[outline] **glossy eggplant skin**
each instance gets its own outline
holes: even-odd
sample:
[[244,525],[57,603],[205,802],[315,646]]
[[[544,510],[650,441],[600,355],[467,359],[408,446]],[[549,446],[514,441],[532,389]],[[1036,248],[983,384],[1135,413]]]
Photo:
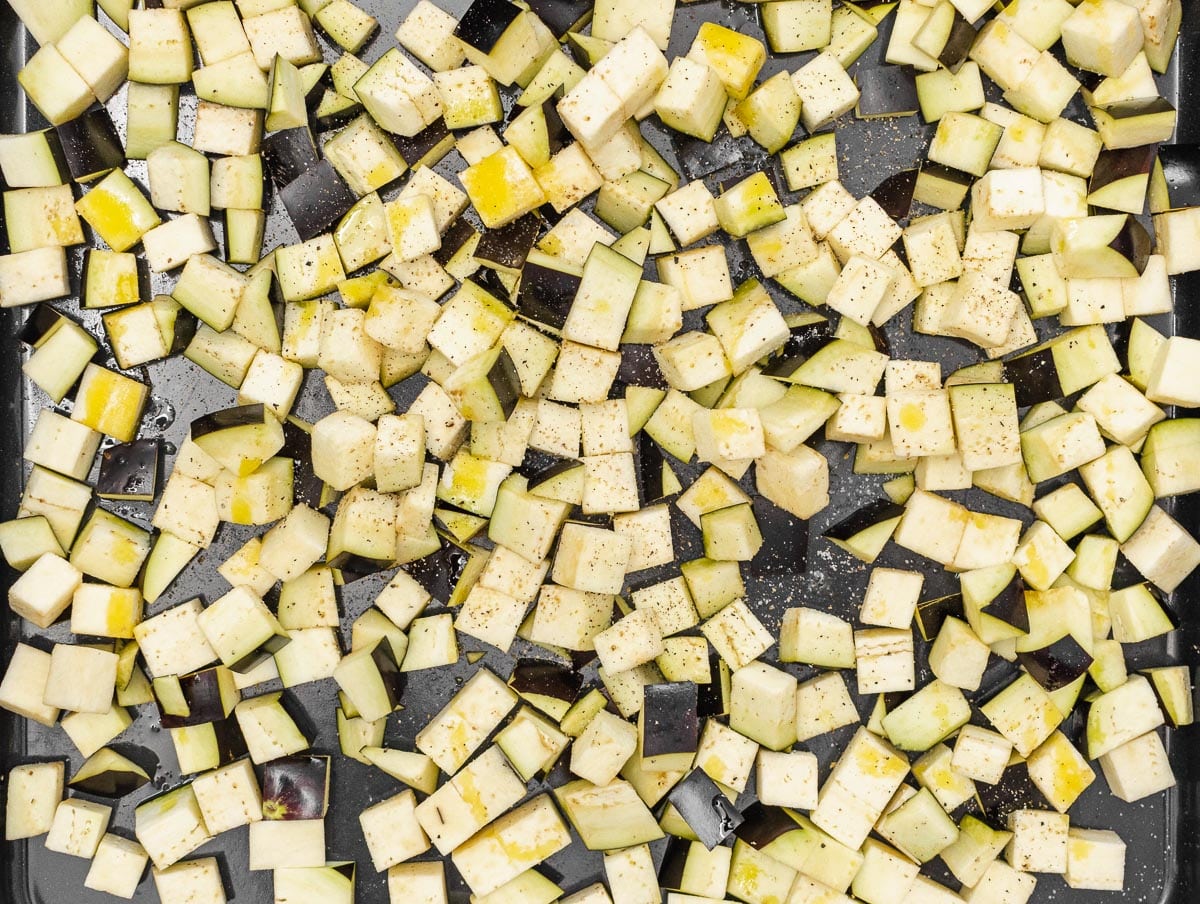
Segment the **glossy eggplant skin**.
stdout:
[[440,248],[432,253],[435,260],[444,267],[448,264],[453,257],[478,231],[464,218],[458,218],[451,224],[443,235]]
[[666,462],[663,451],[653,439],[643,432],[639,432],[634,438],[635,450],[635,470],[640,502],[643,507],[659,502],[666,496],[663,468]]
[[520,694],[529,694],[542,696],[573,703],[582,688],[582,676],[574,670],[556,663],[537,660],[520,660],[514,670],[509,685]]
[[1160,158],[1160,148],[1156,145],[1146,145],[1138,147],[1102,150],[1095,163],[1089,184],[1089,191],[1093,191],[1117,181],[1136,176],[1148,176],[1153,169],[1155,160]]
[[342,218],[358,199],[353,191],[327,160],[323,160],[279,190],[279,197],[287,211],[302,241],[307,241],[327,231]]
[[69,319],[48,304],[35,305],[17,334],[19,341],[31,347],[36,346],[56,325],[61,319]]
[[670,754],[694,752],[698,747],[700,720],[698,713],[698,686],[692,682],[670,682],[659,684],[647,685],[644,689],[644,701],[641,716],[643,728],[643,758]]
[[324,818],[327,810],[330,778],[330,756],[295,755],[273,760],[262,767],[263,818],[274,820],[307,820]]
[[186,727],[219,721],[226,718],[225,701],[221,694],[219,667],[212,667],[179,678],[180,689],[189,707],[189,715],[185,716],[170,715],[158,706],[160,722],[164,728]]
[[1131,262],[1139,274],[1144,271],[1153,250],[1153,239],[1140,220],[1132,216],[1127,216],[1125,224],[1110,244],[1112,248]]
[[528,477],[528,488],[534,488],[565,473],[584,466],[581,461],[574,459],[560,459],[537,450],[530,450],[537,458],[536,462],[530,461],[530,456],[527,451],[526,460],[529,464],[527,471],[524,463],[520,472]]
[[393,709],[399,705],[406,685],[407,674],[400,670],[399,662],[390,640],[385,639],[376,644],[372,652],[372,658],[381,678]]
[[684,874],[692,842],[686,839],[675,836],[670,836],[658,873],[658,880],[661,888],[676,891],[681,890],[684,880]]
[[75,119],[56,127],[59,142],[72,179],[78,182],[90,181],[111,171],[125,166],[126,159],[122,142],[107,111],[103,106],[98,105],[91,108]]
[[267,415],[267,408],[261,402],[247,405],[237,406],[209,413],[193,420],[190,426],[192,440],[223,430],[264,423]]
[[528,318],[556,329],[562,329],[581,283],[581,277],[564,271],[554,269],[537,263],[530,262],[525,265],[515,303],[519,312]]
[[290,420],[285,420],[283,424],[284,444],[279,454],[293,459],[293,487],[295,504],[303,504],[315,509],[320,508],[324,482],[316,475],[312,465],[311,444],[311,436],[307,431]]
[[1035,680],[1047,691],[1057,690],[1073,682],[1086,673],[1094,659],[1069,633],[1049,646],[1038,650],[1018,653],[1018,660]]
[[911,209],[918,173],[916,169],[902,171],[889,175],[871,192],[871,196],[893,220],[906,220]]
[[476,247],[473,256],[485,265],[512,270],[521,269],[540,232],[541,223],[538,217],[532,214],[528,214],[501,228],[483,232]]
[[404,569],[437,601],[444,602],[449,599],[465,561],[466,554],[451,544],[443,542],[442,548],[423,558],[407,564]]
[[1008,380],[1014,385],[1018,407],[1025,407],[1062,398],[1064,394],[1059,380],[1052,349],[1046,348],[1005,361],[1005,373]]
[[947,617],[951,617],[966,620],[961,593],[956,593],[919,603],[916,612],[917,624],[923,638],[927,641],[932,641],[940,631]]
[[561,41],[569,31],[579,30],[591,18],[595,0],[529,0],[528,6],[554,34]]
[[858,104],[858,116],[863,117],[880,117],[914,115],[920,108],[913,74],[898,66],[886,66],[858,72],[857,82],[860,93]]
[[318,151],[311,132],[306,125],[294,128],[278,131],[266,137],[261,144],[261,154],[273,182],[277,189],[281,189],[288,185],[317,165],[319,161]]
[[885,521],[901,516],[904,512],[904,507],[889,500],[880,499],[863,506],[845,518],[826,529],[824,536],[829,539],[849,541],[856,535]]
[[1030,625],[1023,578],[1018,571],[1000,592],[983,608],[983,612],[1023,632],[1028,632]]
[[[108,748],[104,748],[85,762],[79,771],[84,772],[100,757],[106,757],[109,761],[107,767],[83,778],[73,778],[70,783],[72,789],[86,794],[112,799],[121,798],[138,790],[151,781],[145,771],[136,763]],[[154,760],[154,756],[150,751],[139,748],[140,758]]]
[[783,808],[764,804],[756,801],[743,810],[744,821],[738,826],[734,833],[740,840],[756,849],[762,849],[780,837],[799,828],[798,824]]
[[102,452],[96,491],[101,498],[143,501],[152,501],[156,495],[161,475],[162,439],[157,438],[137,439],[129,443],[111,446]]
[[719,717],[728,714],[728,700],[727,689],[721,678],[722,674],[722,662],[718,655],[714,654],[709,657],[709,672],[712,679],[707,683],[698,685],[698,713],[701,718]]
[[711,851],[744,823],[744,816],[724,794],[711,778],[700,769],[693,769],[668,795],[668,799],[704,846]]
[[454,31],[455,37],[484,54],[489,53],[521,11],[516,5],[505,0],[474,0],[460,19]]
[[1048,810],[1053,809],[1029,776],[1026,765],[1022,762],[1011,765],[1006,769],[1000,782],[993,785],[983,782],[977,782],[976,786],[979,802],[988,821],[1003,827],[1009,814],[1017,810],[1028,809]]
[[500,353],[488,373],[488,382],[506,417],[510,416],[522,397],[519,374],[511,357],[506,349],[501,349]]
[[440,118],[413,136],[389,135],[391,141],[410,168],[415,169],[423,165],[431,166],[453,146],[453,136],[445,125],[444,119]]
[[977,36],[976,29],[956,9],[949,36],[941,52],[938,56],[938,61],[949,70],[956,73],[966,60]]

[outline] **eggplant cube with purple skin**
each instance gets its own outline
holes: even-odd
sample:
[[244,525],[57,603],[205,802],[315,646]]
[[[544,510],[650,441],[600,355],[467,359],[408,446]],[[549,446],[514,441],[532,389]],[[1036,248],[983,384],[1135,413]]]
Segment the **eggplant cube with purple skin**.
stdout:
[[342,658],[333,674],[339,686],[362,716],[370,721],[384,718],[396,708],[404,689],[405,678],[399,667],[389,641],[381,640],[371,647],[358,650]]
[[328,807],[331,766],[330,756],[297,755],[277,759],[264,765],[262,775],[263,818],[270,820],[323,820]]

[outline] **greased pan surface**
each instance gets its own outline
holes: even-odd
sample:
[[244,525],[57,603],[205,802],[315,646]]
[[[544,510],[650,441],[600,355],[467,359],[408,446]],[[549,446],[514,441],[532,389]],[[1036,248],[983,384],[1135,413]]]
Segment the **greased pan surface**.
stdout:
[[[1200,900],[1200,762],[1194,730],[1167,733],[1170,753],[1179,784],[1171,793],[1128,806],[1112,797],[1100,777],[1071,811],[1074,825],[1117,829],[1128,845],[1126,890],[1120,894],[1071,891],[1059,877],[1039,877],[1037,899],[1068,904],[1111,902],[1181,904]],[[805,527],[786,518],[765,527],[772,550],[747,577],[749,603],[773,632],[787,607],[804,604],[854,617],[869,569],[820,538],[823,530],[865,502],[881,496],[878,477],[853,476],[845,445],[818,444],[830,461],[834,491],[831,505]],[[358,824],[359,811],[402,790],[385,774],[338,755],[333,681],[289,690],[290,708],[320,753],[335,754],[327,837],[329,861],[358,860],[357,900],[370,904],[387,901],[385,877],[372,869]],[[856,196],[867,193],[888,175],[918,165],[933,131],[916,117],[862,123],[847,116],[837,122],[841,179]],[[22,487],[21,450],[32,419],[47,400],[22,384],[21,349],[15,337],[29,311],[0,309],[0,519],[14,515]],[[0,895],[11,904],[86,904],[112,899],[82,888],[89,862],[46,852],[40,839],[0,846]],[[140,435],[163,436],[173,452],[196,416],[234,403],[234,392],[180,357],[140,368],[138,376],[150,381],[153,398]],[[158,759],[153,784],[119,802],[111,827],[131,837],[134,805],[151,794],[181,782],[171,744],[150,707],[140,707],[133,726],[112,745],[141,761]],[[390,718],[385,744],[410,749],[415,734],[474,670],[464,655],[473,645],[465,643],[457,666],[410,675],[403,710]],[[0,2],[0,133],[44,126],[18,95],[15,73],[35,48],[8,5]],[[1176,142],[1200,142],[1200,121],[1192,106],[1200,87],[1200,19],[1189,9],[1171,71],[1162,79],[1163,94],[1181,107]],[[1167,640],[1127,650],[1131,668],[1175,663],[1200,664],[1200,581],[1195,574],[1171,600],[1184,625]],[[69,775],[82,761],[60,728],[48,729],[3,713],[0,717],[0,748],[4,773],[16,762],[67,757]],[[214,570],[253,530],[223,524],[216,543],[196,560],[148,614],[200,595],[209,602],[228,588]],[[270,872],[248,873],[246,829],[224,834],[191,856],[217,855],[230,897],[246,903],[272,901]],[[685,52],[701,22],[711,20],[761,36],[754,4],[699,2],[678,5],[670,54]],[[893,355],[940,360],[945,372],[977,359],[974,350],[954,340],[913,335],[902,314],[884,329]],[[600,858],[577,842],[545,863],[544,869],[569,893],[604,878]],[[713,183],[764,168],[777,175],[777,165],[747,139],[733,141],[726,135],[713,150],[728,165],[712,174]],[[1177,279],[1176,315],[1154,318],[1157,329],[1200,337],[1200,274]],[[361,55],[370,62],[394,44],[393,33],[414,0],[358,0],[382,25]],[[348,646],[350,623],[370,605],[389,573],[360,580],[341,588],[342,625]],[[648,121],[643,132],[689,180],[697,152],[676,145],[662,128]],[[312,421],[333,408],[320,380],[310,373],[295,414]],[[822,780],[851,732],[845,728],[808,745],[821,758]],[[270,212],[266,248],[297,239],[278,203]],[[979,509],[1020,516],[1020,511],[976,490],[953,495]],[[480,662],[506,678],[524,648],[519,640],[510,658],[491,649]],[[1173,511],[1193,533],[1200,527],[1200,499],[1180,499]],[[675,524],[680,559],[696,556],[700,539],[687,523]],[[28,627],[9,614],[3,624],[1,651],[5,659]],[[851,70],[882,67],[890,17],[877,42]],[[754,274],[753,261],[736,245],[730,247],[731,272],[740,280]],[[80,312],[76,301],[56,302],[99,337],[103,335],[96,312]],[[119,503],[113,510],[148,526],[152,504]],[[195,97],[184,94],[179,139],[189,141]],[[803,64],[811,54],[771,58],[763,75]],[[925,598],[954,585],[948,575],[927,576]],[[420,377],[392,389],[402,407],[417,393]],[[107,105],[123,134],[124,90]],[[985,682],[1003,682],[1011,667],[994,659]],[[466,903],[468,893],[451,868],[452,900]],[[453,151],[437,168],[447,176],[464,165]],[[879,564],[905,564],[905,553],[892,545]],[[799,310],[801,303],[772,288],[784,311]],[[157,901],[149,875],[134,900]],[[36,643],[70,639],[62,623]],[[460,15],[467,0],[435,0]],[[145,164],[133,163],[128,172],[145,185]],[[82,248],[72,249],[76,293]],[[173,279],[154,278],[153,292],[168,291]],[[530,796],[548,787],[536,778],[529,786]],[[1067,114],[1085,115],[1077,97]],[[1079,737],[1078,715],[1065,728]],[[803,668],[787,667],[803,680],[811,674]],[[865,719],[872,700],[858,700]],[[1020,796],[1012,794],[1007,806],[1020,806]],[[326,43],[326,61],[337,59]],[[268,684],[251,693],[278,689]]]

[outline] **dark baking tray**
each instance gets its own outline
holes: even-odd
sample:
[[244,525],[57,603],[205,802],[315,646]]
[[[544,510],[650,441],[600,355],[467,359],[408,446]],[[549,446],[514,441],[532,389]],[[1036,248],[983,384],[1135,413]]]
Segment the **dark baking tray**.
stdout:
[[[1200,758],[1189,750],[1197,734],[1190,729],[1165,736],[1179,785],[1168,794],[1127,806],[1111,796],[1100,777],[1071,812],[1076,825],[1115,828],[1129,845],[1125,892],[1119,894],[1071,891],[1059,877],[1040,877],[1035,900],[1077,904],[1114,901],[1178,904],[1200,900]],[[820,445],[831,461],[837,494],[808,527],[783,517],[770,532],[779,544],[748,578],[748,599],[769,627],[776,631],[784,609],[802,603],[853,616],[869,569],[820,538],[822,530],[867,500],[880,497],[880,478],[852,476],[844,445]],[[918,164],[932,130],[914,117],[865,123],[847,116],[837,123],[842,180],[858,196],[870,191],[886,175]],[[328,833],[329,860],[358,860],[358,901],[387,901],[385,878],[371,868],[358,825],[358,811],[401,790],[401,786],[380,772],[338,756],[336,761]],[[21,350],[15,336],[28,310],[0,310],[0,517],[13,517],[22,486],[21,450],[32,417],[47,401],[20,379]],[[83,889],[88,862],[46,852],[41,840],[2,845],[0,893],[10,904],[84,904],[112,899]],[[192,417],[233,403],[234,393],[181,358],[138,369],[154,390],[142,435],[163,435],[172,450],[183,439]],[[392,717],[385,741],[390,746],[408,746],[423,723],[444,704],[473,668],[463,657],[455,667],[412,676],[401,711]],[[112,825],[117,832],[131,835],[133,808],[140,799],[180,781],[169,739],[157,726],[152,707],[141,707],[133,726],[113,746],[159,761],[153,784],[118,803]],[[15,73],[35,47],[6,3],[0,5],[0,132],[16,132],[43,125],[16,92]],[[1200,86],[1200,20],[1189,12],[1172,69],[1162,80],[1165,96],[1183,101],[1177,142],[1200,142],[1200,120],[1187,109]],[[1166,641],[1129,649],[1130,665],[1200,664],[1200,620],[1191,616],[1200,582],[1195,575],[1173,596],[1184,625]],[[15,763],[68,756],[71,771],[81,760],[59,728],[48,729],[0,714],[0,747],[4,772]],[[214,568],[253,531],[224,524],[214,545],[193,563],[149,614],[198,595],[209,601],[227,589]],[[192,856],[217,855],[230,897],[246,903],[272,901],[270,874],[246,871],[246,830],[223,834]],[[684,52],[702,21],[713,20],[762,36],[754,5],[707,1],[678,6],[672,54]],[[317,751],[337,754],[334,684],[327,681],[288,692]],[[977,359],[973,349],[953,340],[914,336],[898,317],[884,330],[895,355],[941,359],[945,371]],[[601,859],[577,843],[542,866],[569,893],[603,878]],[[1178,278],[1176,315],[1156,319],[1159,329],[1200,337],[1200,276]],[[369,61],[393,44],[393,31],[414,0],[370,0],[361,4],[379,18],[383,28],[363,53]],[[735,178],[762,167],[778,172],[747,139],[733,142],[726,138],[719,143],[731,162],[712,179]],[[344,629],[369,605],[388,574],[350,583],[340,591]],[[319,381],[310,375],[296,414],[314,420],[332,407]],[[821,758],[823,778],[849,733],[845,729],[808,745]],[[296,240],[291,227],[277,209],[270,216],[267,246]],[[1020,515],[1014,508],[973,490],[960,497],[980,509]],[[1194,533],[1200,525],[1200,505],[1194,497],[1180,500],[1174,511]],[[649,121],[643,130],[673,163],[680,159],[664,129]],[[29,627],[10,617],[2,622],[3,659]],[[738,280],[753,274],[755,267],[739,245],[731,248],[731,268]],[[856,68],[881,67],[889,24]],[[482,662],[503,676],[510,673],[515,659],[490,649]],[[121,504],[114,509],[146,525],[153,510],[150,505]],[[77,315],[98,336],[102,335],[95,312],[79,313],[75,301],[55,303]],[[179,140],[188,141],[194,98],[184,98]],[[680,554],[690,557],[698,547],[694,533],[680,525]],[[402,405],[416,393],[416,378],[391,390]],[[809,54],[772,60],[767,71],[801,65]],[[451,866],[448,870],[455,902],[469,898]],[[927,598],[953,580],[941,575],[927,579]],[[155,901],[152,881],[146,876],[135,900]],[[69,639],[62,623],[34,643]],[[447,175],[463,165],[454,152],[438,168]],[[123,129],[123,93],[108,106]],[[891,545],[881,562],[904,563],[904,553]],[[461,13],[467,0],[436,0],[452,12]],[[785,311],[802,307],[782,292],[776,294]],[[993,659],[994,678],[1001,680],[1006,667]],[[144,167],[134,163],[129,172],[144,182]],[[154,292],[169,290],[170,281],[155,280]],[[1021,794],[1013,793],[1007,806],[1020,806]],[[530,795],[547,789],[535,778]],[[534,650],[518,641],[513,654]],[[865,718],[872,700],[858,700]],[[788,665],[802,679],[810,672]],[[80,250],[75,248],[76,284]]]

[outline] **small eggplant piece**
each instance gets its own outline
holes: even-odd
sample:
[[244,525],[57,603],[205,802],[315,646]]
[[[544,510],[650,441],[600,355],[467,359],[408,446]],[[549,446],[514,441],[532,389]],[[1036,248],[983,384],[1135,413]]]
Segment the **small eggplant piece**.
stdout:
[[432,253],[434,258],[444,268],[451,260],[478,232],[468,220],[460,218],[454,221],[443,235],[440,248]]
[[293,460],[293,486],[295,504],[303,504],[315,509],[320,508],[324,483],[313,471],[310,433],[288,418],[283,422],[284,444],[278,453]]
[[455,137],[447,128],[443,119],[439,117],[435,122],[413,136],[390,135],[392,142],[412,171],[424,167],[432,167],[454,148]]
[[1018,406],[1022,408],[1063,398],[1064,394],[1059,378],[1052,348],[1046,347],[1005,361],[1005,373],[1007,378],[1014,386]]
[[808,521],[797,518],[760,495],[752,499],[753,512],[764,542],[749,564],[751,576],[760,577],[803,574],[807,569],[807,555],[809,536]]
[[327,231],[340,220],[358,199],[353,191],[327,160],[323,160],[279,190],[279,196],[302,241],[307,241]]
[[876,500],[862,507],[825,530],[824,536],[841,548],[864,561],[874,561],[892,535],[905,508],[888,500]]
[[463,14],[454,30],[454,36],[467,45],[485,54],[489,54],[505,32],[521,12],[520,8],[506,0],[472,0],[470,5]]
[[1089,185],[1088,203],[1092,206],[1140,215],[1145,205],[1151,174],[1158,156],[1157,145],[1146,145],[1139,147],[1101,151],[1093,169]]
[[531,11],[536,14],[560,41],[564,39],[567,33],[581,29],[592,17],[594,0],[530,0],[527,4]]
[[324,819],[328,808],[331,762],[330,756],[308,755],[293,755],[274,760],[262,766],[262,783],[263,817],[270,820],[301,820]]
[[479,286],[490,295],[505,302],[512,302],[509,286],[502,280],[498,272],[489,267],[482,267],[467,280]]
[[553,260],[540,255],[536,260],[531,259],[526,262],[515,302],[518,311],[524,316],[539,323],[562,330],[581,283],[581,276],[552,267]]
[[427,556],[405,565],[405,571],[425,589],[435,601],[443,602],[449,599],[457,578],[453,568],[453,554],[449,545],[444,542],[442,548]]
[[698,686],[692,682],[671,682],[649,685],[644,688],[643,707],[639,715],[639,733],[644,767],[651,771],[672,771],[686,769],[694,758],[699,740],[700,720],[698,710]]
[[282,189],[315,167],[320,162],[317,148],[310,130],[306,125],[279,131],[266,137],[261,144],[261,154],[273,182],[277,189]]
[[954,15],[949,34],[941,52],[938,56],[938,62],[952,72],[957,73],[963,64],[968,58],[969,53],[977,37],[977,33],[973,25],[969,22],[955,9]]
[[[174,679],[170,677],[155,679],[154,687],[161,725],[166,728],[186,727],[219,721],[227,718],[241,697],[229,669],[222,666],[216,666]],[[170,687],[171,695],[169,700],[163,693],[165,687]]]
[[516,271],[524,267],[529,253],[536,241],[541,228],[541,221],[536,215],[528,214],[498,229],[483,231],[472,257],[486,266],[503,270]]
[[48,304],[41,304],[34,307],[18,332],[18,337],[21,342],[31,347],[35,347],[52,332],[56,330],[60,321],[69,319]]
[[690,840],[674,836],[670,836],[658,873],[658,880],[661,888],[676,891],[682,890],[687,862],[692,843]]
[[944,210],[957,210],[966,198],[974,179],[971,175],[941,164],[925,161],[920,168],[914,190],[914,198],[922,203],[938,207]]
[[332,568],[336,569],[340,576],[342,585],[350,584],[369,576],[388,569],[388,563],[343,551],[327,563]]
[[700,769],[694,769],[668,793],[668,799],[704,846],[711,851],[744,823],[744,817],[709,776]]
[[1008,584],[980,611],[1025,633],[1029,632],[1030,626],[1024,582],[1019,572],[1015,572]]
[[782,807],[767,805],[756,801],[743,811],[744,820],[734,833],[739,839],[757,850],[761,850],[782,836],[801,827]]
[[623,344],[620,349],[621,357],[616,379],[625,386],[638,386],[659,389],[668,389],[668,384],[652,346],[637,344]]
[[151,781],[150,777],[144,769],[136,763],[111,748],[105,747],[88,757],[68,783],[78,791],[107,798],[121,798],[138,790]]
[[236,718],[232,717],[215,722],[168,730],[180,762],[205,763],[195,771],[212,769],[232,762],[247,754],[247,747]]
[[553,97],[543,102],[542,110],[546,128],[547,140],[549,152],[552,156],[565,148],[574,141],[574,138],[563,122],[558,112],[557,103]]
[[106,108],[97,104],[75,119],[58,126],[56,130],[72,180],[81,183],[90,182],[116,169],[124,168],[126,161],[123,145]]
[[712,679],[707,683],[698,685],[698,713],[701,718],[719,717],[728,714],[731,689],[731,674],[727,665],[718,655],[714,654],[709,657],[709,673]]
[[917,625],[924,640],[931,643],[941,630],[943,624],[947,618],[952,617],[965,621],[962,594],[956,593],[917,603],[916,613]]
[[520,660],[509,680],[509,686],[531,705],[557,719],[561,719],[577,697],[582,687],[582,676],[570,668],[556,663],[534,660]]
[[640,500],[643,507],[656,503],[669,495],[665,479],[666,459],[660,446],[648,435],[641,431],[635,436],[635,471]]
[[1018,653],[1018,660],[1035,680],[1047,691],[1054,691],[1066,686],[1086,673],[1094,658],[1084,649],[1072,635],[1068,633],[1047,647],[1036,650]]
[[142,501],[152,501],[156,496],[161,475],[162,439],[155,437],[112,446],[102,451],[99,475],[96,484],[97,495],[104,499]]
[[911,72],[898,66],[887,66],[858,72],[857,83],[860,94],[856,109],[856,115],[863,119],[908,116],[915,115],[920,109],[914,77]]
[[1153,169],[1149,189],[1150,213],[1159,213],[1189,207],[1200,206],[1200,144],[1161,145],[1158,149],[1157,161]]
[[894,173],[885,178],[869,195],[877,202],[892,219],[899,220],[907,219],[911,208],[918,175],[918,170],[912,169]]
[[1174,132],[1177,120],[1177,110],[1166,98],[1161,97],[1135,99],[1104,106],[1090,108],[1094,123],[1107,148],[1125,148],[1161,142],[1169,140]]

